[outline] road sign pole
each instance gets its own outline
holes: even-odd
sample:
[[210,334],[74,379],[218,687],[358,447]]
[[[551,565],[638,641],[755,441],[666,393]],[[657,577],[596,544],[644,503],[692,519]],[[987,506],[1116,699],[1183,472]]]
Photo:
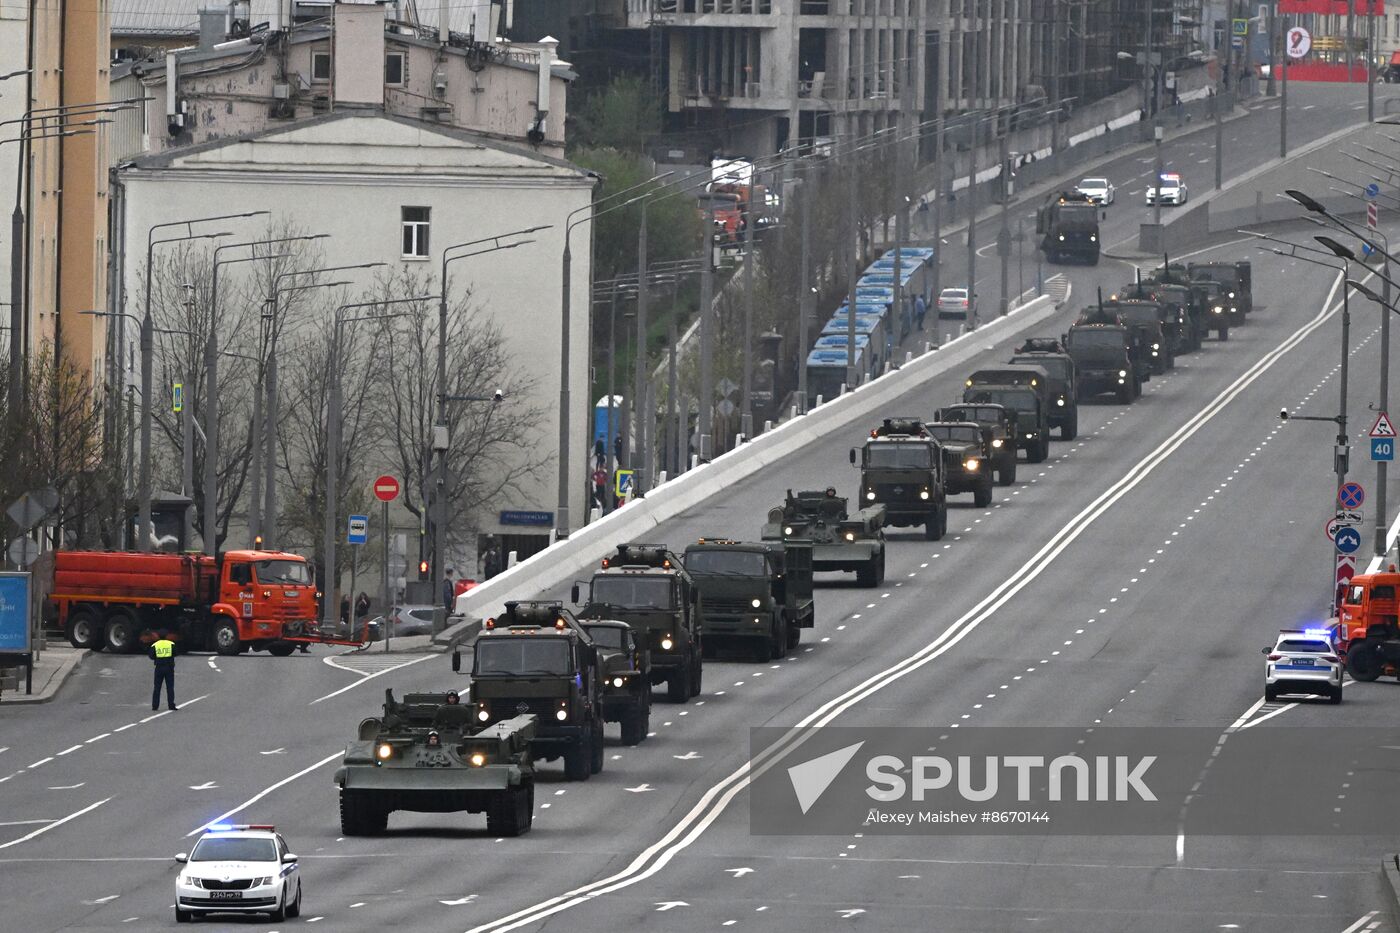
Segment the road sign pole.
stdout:
[[[389,576],[389,549],[388,508],[389,504],[386,499],[382,504],[381,530],[382,542],[381,614],[384,620],[385,652],[389,649],[389,637],[391,625],[391,620],[389,611],[390,601]],[[365,638],[369,639],[367,630]],[[366,627],[369,622],[366,618]]]

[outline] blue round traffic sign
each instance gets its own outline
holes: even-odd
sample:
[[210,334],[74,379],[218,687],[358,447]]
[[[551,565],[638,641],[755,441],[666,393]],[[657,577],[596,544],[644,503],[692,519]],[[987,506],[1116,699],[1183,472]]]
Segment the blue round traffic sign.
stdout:
[[1379,184],[1372,182],[1367,185],[1365,191],[1367,198],[1376,198],[1380,192]]
[[1338,503],[1343,507],[1349,509],[1359,509],[1363,503],[1365,498],[1364,488],[1357,482],[1347,482],[1340,489],[1338,495]]
[[1360,532],[1349,526],[1337,529],[1334,540],[1337,551],[1343,554],[1350,554],[1359,550],[1362,544],[1362,538]]

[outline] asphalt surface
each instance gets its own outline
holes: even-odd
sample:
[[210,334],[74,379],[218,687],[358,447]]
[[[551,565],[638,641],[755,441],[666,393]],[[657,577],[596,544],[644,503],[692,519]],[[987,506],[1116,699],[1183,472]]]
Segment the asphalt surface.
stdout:
[[[1280,629],[1320,617],[1328,592],[1332,549],[1321,533],[1332,499],[1330,425],[1278,421],[1278,408],[1322,416],[1335,413],[1340,329],[1333,275],[1229,240],[1206,251],[1213,258],[1254,260],[1257,313],[1224,344],[1212,341],[1151,382],[1135,405],[1084,405],[1078,441],[1054,443],[1049,461],[1029,466],[982,511],[956,497],[946,541],[925,542],[920,531],[891,533],[886,584],[868,591],[836,577],[818,591],[818,625],[788,659],[764,665],[707,660],[703,695],[685,706],[655,705],[652,738],[635,749],[610,743],[605,771],[584,784],[565,784],[558,763],[542,765],[533,832],[517,840],[488,837],[481,816],[395,814],[383,838],[341,838],[331,771],[360,719],[377,713],[385,686],[397,691],[462,687],[443,656],[181,657],[177,679],[178,713],[149,711],[150,662],[140,657],[92,656],[52,704],[0,712],[0,928],[29,931],[173,928],[173,853],[188,850],[197,829],[218,817],[276,824],[303,860],[304,917],[276,927],[261,919],[205,921],[205,928],[274,930],[317,921],[329,930],[501,931],[513,929],[828,930],[849,923],[880,930],[999,931],[1277,931],[1357,933],[1388,917],[1376,865],[1394,841],[1370,837],[752,836],[744,784],[749,726],[790,726],[820,714],[834,724],[957,727],[1012,725],[1101,726],[1390,725],[1399,695],[1393,682],[1349,686],[1345,705],[1262,703],[1262,646]],[[785,489],[857,486],[845,453],[863,434],[855,425],[733,485],[721,499],[660,526],[653,537],[678,547],[702,533],[752,536]],[[1378,367],[1377,310],[1353,301],[1350,425],[1357,436],[1370,427]],[[891,407],[902,414],[930,409],[958,397],[962,371],[937,378]],[[1109,288],[1132,277],[1128,265],[1109,262],[1071,273]],[[966,369],[1005,358],[1020,333],[990,344]],[[1060,334],[1079,303],[1030,332]],[[1369,484],[1375,473],[1356,447],[1352,477]],[[1126,198],[1110,216],[1142,210]]]

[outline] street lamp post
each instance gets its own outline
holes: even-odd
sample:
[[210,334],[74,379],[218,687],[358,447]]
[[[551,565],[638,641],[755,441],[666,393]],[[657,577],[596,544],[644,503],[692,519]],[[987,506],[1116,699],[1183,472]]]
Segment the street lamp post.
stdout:
[[[338,505],[338,472],[341,440],[340,433],[341,384],[340,369],[341,335],[345,325],[370,320],[380,320],[400,315],[394,314],[365,314],[346,318],[344,314],[349,311],[433,300],[435,295],[352,303],[338,306],[334,312],[327,370],[326,482],[323,532],[324,566],[322,585],[323,601],[323,623],[328,628],[334,627],[337,585],[336,552]],[[392,620],[387,604],[385,608],[386,637]]]
[[[151,445],[152,413],[151,407],[152,381],[151,362],[154,334],[154,327],[151,315],[152,270],[154,246],[200,239],[215,239],[232,234],[227,231],[195,234],[192,227],[196,224],[266,215],[269,211],[254,211],[159,223],[149,228],[145,271],[144,315],[141,326],[142,370],[141,457],[138,486],[138,524],[137,541],[140,552],[150,552],[155,532],[151,524]],[[174,227],[185,227],[188,232],[185,236],[156,238],[155,231]]]
[[[433,446],[438,448],[436,513],[431,570],[434,597],[441,593],[445,568],[446,529],[449,515],[447,500],[447,478],[448,432],[447,401],[452,400],[470,400],[465,397],[448,397],[447,392],[448,287],[448,264],[461,260],[526,245],[536,241],[527,240],[502,243],[503,239],[549,229],[549,225],[541,225],[449,246],[442,251],[438,314],[437,392],[438,400],[437,423],[443,437],[435,437]],[[490,243],[489,247],[472,249]],[[471,250],[467,252],[455,252],[459,250]]]

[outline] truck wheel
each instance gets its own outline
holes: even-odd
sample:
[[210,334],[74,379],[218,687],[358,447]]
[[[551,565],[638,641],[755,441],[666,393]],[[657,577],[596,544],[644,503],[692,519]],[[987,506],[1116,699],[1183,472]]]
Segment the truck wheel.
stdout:
[[388,810],[373,802],[364,794],[342,789],[340,793],[340,806],[341,830],[344,835],[374,835],[384,832],[387,828]]
[[1068,417],[1061,426],[1060,431],[1060,438],[1063,440],[1074,440],[1077,436],[1078,429],[1077,422],[1077,406],[1071,409]]
[[124,654],[134,653],[139,647],[138,628],[134,619],[125,611],[117,611],[108,616],[105,628],[105,637],[107,650],[113,653]]
[[590,774],[598,774],[602,772],[605,764],[605,748],[603,724],[601,720],[595,720],[590,745]]
[[278,641],[270,644],[267,649],[272,656],[279,657],[287,657],[294,653],[296,646],[294,643],[285,641]]
[[236,624],[232,620],[223,619],[216,623],[212,635],[214,646],[219,655],[230,656],[240,653],[243,649]]
[[1360,682],[1372,682],[1378,679],[1382,672],[1384,665],[1376,645],[1368,639],[1363,639],[1351,645],[1346,656],[1347,669],[1353,678]]
[[[857,570],[857,585],[866,588],[871,588],[878,585],[878,567],[874,558],[871,558],[865,565]],[[930,526],[933,518],[929,517]]]
[[974,492],[974,505],[978,508],[986,508],[992,503],[993,493],[993,486],[989,479],[986,483],[978,487]]
[[507,837],[517,837],[528,831],[532,823],[533,809],[533,795],[530,786],[523,784],[498,793],[493,798],[487,812],[487,831],[493,835]]
[[1222,342],[1228,341],[1229,337],[1229,327],[1220,327],[1218,333],[1218,340]]
[[74,648],[101,651],[105,644],[105,637],[101,626],[98,622],[94,613],[84,608],[70,612],[65,627],[65,635]]
[[582,781],[587,780],[591,773],[592,749],[592,731],[587,736],[582,738],[567,749],[563,755],[565,774],[566,779],[570,781]]
[[1027,463],[1038,463],[1043,462],[1048,453],[1048,445],[1043,438],[1036,442],[1035,446],[1027,451]]
[[685,703],[690,695],[690,667],[689,663],[684,663],[667,676],[667,700],[672,703]]
[[703,673],[703,662],[698,652],[694,654],[694,661],[690,681],[690,697],[696,697],[700,695],[702,689]]
[[644,740],[649,729],[649,709],[643,707],[624,714],[621,720],[621,740],[624,745],[635,746]]
[[788,641],[788,624],[785,614],[780,611],[775,620],[773,640],[773,657],[779,659],[783,658],[787,655]]
[[1050,443],[1047,424],[1046,432],[1042,434],[1040,443],[1039,456],[1038,462],[1043,462],[1049,457],[1050,449]]
[[1014,484],[1016,480],[1016,460],[1014,454],[1004,462],[1002,466],[998,469],[998,480],[1001,486],[1008,486]]
[[1132,384],[1125,384],[1118,387],[1116,394],[1119,404],[1131,404],[1134,398]]
[[789,651],[795,650],[799,646],[801,637],[801,628],[797,625],[789,624],[787,631],[787,647]]

